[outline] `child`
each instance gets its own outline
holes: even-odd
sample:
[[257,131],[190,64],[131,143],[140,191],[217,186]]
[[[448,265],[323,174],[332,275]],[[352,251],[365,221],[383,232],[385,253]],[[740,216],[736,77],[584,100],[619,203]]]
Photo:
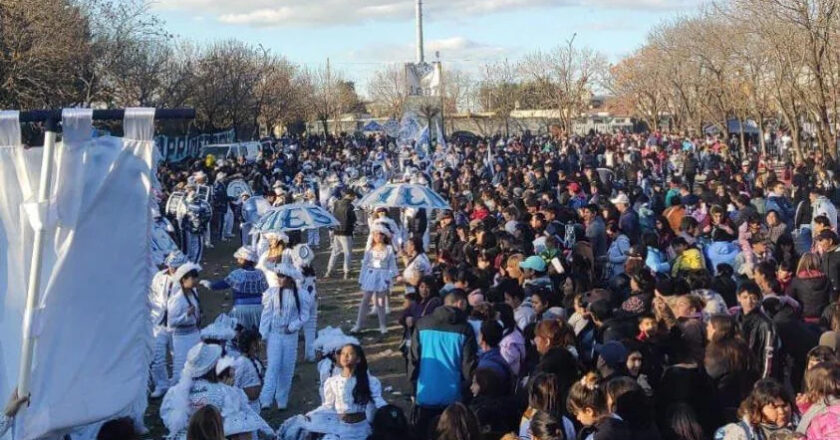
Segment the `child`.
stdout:
[[338,355],[338,363],[342,373],[328,378],[324,385],[324,400],[321,406],[304,416],[293,417],[285,422],[278,432],[280,438],[286,438],[293,425],[298,424],[305,431],[331,435],[342,440],[364,440],[372,433],[370,423],[375,408],[380,408],[388,404],[381,396],[381,386],[378,379],[369,374],[366,359],[361,347],[355,344],[343,345]]
[[795,431],[806,435],[807,440],[840,438],[840,369],[836,364],[828,363],[820,363],[808,370],[805,376],[806,390],[805,395],[799,398],[797,403],[802,414],[802,418]]
[[259,333],[253,330],[245,329],[236,337],[235,344],[241,354],[236,359],[234,366],[234,386],[242,389],[245,393],[249,400],[249,404],[255,411],[259,412],[260,408],[259,395],[262,388],[265,371],[265,367],[259,357],[260,349],[260,340]]
[[586,440],[599,440],[631,438],[631,433],[626,423],[610,412],[605,393],[599,386],[600,379],[596,373],[590,372],[572,386],[569,392],[567,403],[567,409],[584,427],[584,431],[589,433],[582,438]]
[[310,306],[309,317],[302,329],[304,335],[305,345],[304,353],[306,362],[315,362],[315,354],[314,341],[316,337],[317,325],[318,298],[317,293],[315,272],[311,264],[314,259],[314,253],[308,245],[303,244],[299,244],[294,247],[292,254],[292,260],[294,265],[301,273],[303,277],[300,288],[302,294],[308,297],[308,302]]
[[366,308],[373,297],[379,323],[379,330],[382,335],[387,334],[386,321],[386,311],[385,307],[388,300],[388,294],[392,286],[394,277],[398,274],[395,250],[390,246],[391,233],[384,225],[375,225],[372,231],[373,241],[370,247],[365,252],[360,273],[359,284],[364,293],[359,307],[356,324],[350,329],[351,333],[359,332],[363,327]]
[[[537,412],[547,412],[551,414],[562,414],[562,404],[563,388],[560,379],[556,374],[539,374],[534,380],[529,391],[528,402],[528,406],[521,419],[519,427],[519,438],[522,440],[531,440],[531,424],[534,417]],[[575,434],[574,425],[567,417],[563,416],[562,420],[563,430],[567,439],[575,439]]]

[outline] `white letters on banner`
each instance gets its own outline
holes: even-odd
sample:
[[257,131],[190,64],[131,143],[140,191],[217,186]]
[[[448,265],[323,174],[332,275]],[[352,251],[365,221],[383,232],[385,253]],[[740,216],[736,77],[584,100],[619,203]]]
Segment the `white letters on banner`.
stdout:
[[162,135],[155,137],[155,143],[164,161],[169,162],[177,162],[187,158],[196,158],[199,154],[202,147],[206,145],[231,143],[234,142],[235,136],[234,129],[213,134],[203,134],[196,136],[171,137]]

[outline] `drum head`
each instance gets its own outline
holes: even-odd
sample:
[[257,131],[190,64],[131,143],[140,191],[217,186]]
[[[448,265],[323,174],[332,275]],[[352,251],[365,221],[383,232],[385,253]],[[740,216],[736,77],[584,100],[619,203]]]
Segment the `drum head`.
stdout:
[[176,216],[180,216],[184,213],[186,208],[185,201],[186,193],[179,191],[177,191],[172,193],[168,199],[165,207],[165,211],[166,215]]
[[241,179],[235,179],[228,184],[226,192],[228,196],[234,199],[239,199],[242,194],[245,193],[252,194],[253,192],[247,182]]

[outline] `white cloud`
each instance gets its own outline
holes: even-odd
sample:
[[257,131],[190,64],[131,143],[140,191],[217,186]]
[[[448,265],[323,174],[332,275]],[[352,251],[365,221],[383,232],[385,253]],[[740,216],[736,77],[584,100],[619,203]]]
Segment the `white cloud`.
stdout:
[[[436,51],[440,52],[441,60],[445,63],[467,63],[471,64],[494,60],[505,56],[511,53],[511,49],[499,46],[488,45],[460,36],[450,37],[450,38],[427,40],[424,46],[427,59],[433,59]],[[400,63],[414,60],[415,50],[414,42],[405,44],[384,44],[374,45],[350,52],[347,56],[350,61],[369,63]]]
[[[299,27],[355,24],[378,20],[405,20],[414,17],[414,2],[407,0],[278,0],[159,0],[156,4],[157,8],[211,14],[224,23],[262,27],[279,26],[295,26]],[[554,8],[576,6],[609,9],[657,10],[664,11],[689,8],[700,4],[701,0],[424,0],[424,11],[427,19],[434,20],[475,16],[533,8]]]

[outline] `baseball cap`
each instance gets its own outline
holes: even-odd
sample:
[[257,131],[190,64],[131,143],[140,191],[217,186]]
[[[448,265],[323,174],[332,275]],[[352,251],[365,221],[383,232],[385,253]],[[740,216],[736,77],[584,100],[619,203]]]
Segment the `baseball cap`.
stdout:
[[628,353],[627,352],[627,348],[621,343],[617,341],[611,341],[601,345],[597,346],[596,350],[607,366],[616,367],[626,362]]
[[530,256],[520,263],[519,265],[521,269],[528,269],[533,270],[539,272],[546,272],[546,263],[541,257],[537,256]]

